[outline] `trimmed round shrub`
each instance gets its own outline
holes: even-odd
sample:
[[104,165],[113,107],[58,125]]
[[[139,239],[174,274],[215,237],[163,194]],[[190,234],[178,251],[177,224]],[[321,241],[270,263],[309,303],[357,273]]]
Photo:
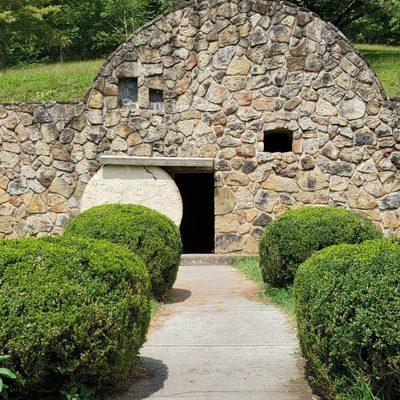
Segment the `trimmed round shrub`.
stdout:
[[51,393],[55,393],[64,383],[81,383],[97,386],[127,377],[135,364],[139,350],[144,342],[150,319],[150,279],[141,259],[122,247],[103,241],[84,239],[71,239],[68,243],[63,240],[31,238],[27,239],[0,241],[0,354],[9,354],[8,367],[17,373],[17,381],[11,384],[11,391],[25,397],[44,398]]
[[295,296],[300,344],[303,354],[308,361],[311,372],[311,378],[329,399],[347,391],[354,381],[369,382],[373,392],[386,400],[400,399],[400,246],[386,238],[366,242],[356,245],[345,244],[333,246],[316,253],[299,267],[295,281]]
[[171,289],[176,279],[182,248],[182,244],[179,229],[168,217],[146,207],[137,205],[127,205],[113,204],[94,207],[78,215],[68,223],[64,234],[99,239],[104,239],[114,243],[124,245],[142,258],[149,272],[150,276],[153,294],[157,297],[161,297],[164,293]]
[[370,239],[374,239],[381,236],[374,224],[366,217],[355,212],[340,208],[326,207],[307,207],[286,212],[275,221],[266,226],[260,244],[260,264],[264,281],[275,287],[283,287],[293,283],[294,277],[298,266],[315,252],[331,245],[343,243],[355,244]]

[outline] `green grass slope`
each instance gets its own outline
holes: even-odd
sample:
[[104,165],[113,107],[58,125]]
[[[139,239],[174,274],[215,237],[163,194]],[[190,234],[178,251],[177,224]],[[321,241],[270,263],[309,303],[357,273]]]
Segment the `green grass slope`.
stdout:
[[394,46],[372,45],[356,45],[357,49],[362,53],[369,62],[377,74],[389,98],[400,98],[400,46],[396,47]]
[[[47,64],[42,64],[8,69],[0,72],[0,102],[44,101],[49,100],[83,100],[97,72],[104,60],[93,60],[69,63]],[[376,45],[356,45],[370,63],[377,73],[389,97],[400,97],[400,47]]]
[[0,102],[30,102],[52,100],[83,100],[94,78],[104,61],[102,60],[86,61],[66,63],[32,65],[28,66],[8,69],[0,72]]

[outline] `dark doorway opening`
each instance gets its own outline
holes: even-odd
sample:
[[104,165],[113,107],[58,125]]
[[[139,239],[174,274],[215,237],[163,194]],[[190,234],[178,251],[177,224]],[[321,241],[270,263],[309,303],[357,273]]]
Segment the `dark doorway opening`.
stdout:
[[210,173],[175,173],[174,177],[181,194],[183,202],[183,217],[180,230],[182,237],[184,254],[209,254],[214,252],[214,174]]

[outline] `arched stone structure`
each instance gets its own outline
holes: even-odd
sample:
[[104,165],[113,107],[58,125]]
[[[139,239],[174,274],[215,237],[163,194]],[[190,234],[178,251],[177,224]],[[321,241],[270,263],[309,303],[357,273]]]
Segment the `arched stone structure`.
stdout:
[[[110,56],[98,74],[84,104],[4,105],[0,108],[0,124],[2,131],[2,176],[0,181],[3,203],[0,207],[0,234],[7,237],[61,231],[66,220],[79,211],[82,193],[87,183],[99,168],[99,156],[105,154],[158,157],[195,157],[214,158],[215,182],[216,253],[255,252],[263,226],[285,210],[311,204],[336,205],[366,213],[385,233],[399,233],[400,180],[400,136],[399,115],[386,97],[373,71],[339,31],[310,12],[283,1],[257,0],[229,1],[211,0],[195,2],[154,20],[137,31]],[[291,133],[291,152],[264,152],[264,138],[268,132],[282,129]],[[127,103],[120,98],[127,93],[126,84],[132,94],[137,88],[137,101]]]

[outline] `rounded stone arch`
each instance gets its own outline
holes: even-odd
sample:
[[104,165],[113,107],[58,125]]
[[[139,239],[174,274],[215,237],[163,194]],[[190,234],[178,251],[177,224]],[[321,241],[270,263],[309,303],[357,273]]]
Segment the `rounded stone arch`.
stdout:
[[[173,42],[176,38],[176,32],[169,28],[177,27],[181,23],[179,13],[176,17],[176,13],[182,12],[182,17],[187,12],[194,13],[190,21],[194,26],[198,25],[198,17],[196,13],[202,10],[219,6],[226,9],[221,12],[228,16],[232,12],[229,7],[233,6],[247,13],[252,11],[261,15],[270,15],[274,13],[285,12],[300,21],[301,26],[309,25],[308,30],[304,36],[313,39],[318,38],[318,25],[322,23],[328,45],[340,46],[344,53],[353,52],[352,59],[357,65],[364,64],[362,68],[363,80],[367,83],[373,81],[379,97],[384,101],[389,100],[375,72],[369,63],[338,28],[329,22],[324,22],[318,15],[303,7],[298,6],[285,0],[241,0],[227,2],[226,0],[194,0],[183,2],[171,11],[161,15],[145,24],[128,37],[107,59],[102,66],[86,96],[87,101],[92,91],[103,87],[102,78],[107,77],[115,70],[117,74],[140,77],[142,71],[141,67],[142,57],[144,57],[144,61],[148,60],[149,53],[145,50],[137,54],[136,49],[145,44],[140,35],[147,33],[152,36],[153,46],[158,47],[169,41]],[[303,42],[297,46],[293,46],[294,57],[304,55],[301,51],[307,51],[307,47]],[[167,27],[167,36],[166,40],[157,37],[158,29]],[[165,86],[156,79],[153,84],[156,86]],[[172,18],[174,26],[168,26]],[[134,70],[138,71],[131,75]],[[111,82],[116,81],[111,78]],[[123,63],[127,64],[121,67]]]
[[[338,205],[365,213],[385,230],[398,229],[397,217],[388,223],[393,207],[386,197],[400,198],[400,193],[396,185],[398,136],[398,116],[388,105],[387,98],[374,72],[363,58],[336,28],[309,11],[284,1],[256,0],[227,1],[223,0],[199,0],[191,3],[153,20],[135,32],[105,62],[88,94],[84,114],[85,121],[79,134],[82,142],[88,141],[93,150],[91,161],[102,154],[158,157],[214,157],[216,193],[216,213],[216,252],[256,252],[262,225],[288,209],[313,204]],[[120,107],[118,103],[119,79],[124,78],[138,78],[138,100],[135,107]],[[264,142],[265,132],[291,132],[291,151],[269,152]],[[163,109],[151,109],[150,104],[150,89],[162,91]],[[217,193],[230,193],[229,210],[221,206],[225,199]]]
[[[107,134],[115,143],[105,150],[132,155],[196,156],[215,157],[227,141],[234,142],[244,128],[232,122],[235,112],[245,124],[253,119],[256,114],[261,114],[268,128],[296,130],[298,139],[314,125],[306,121],[313,112],[321,118],[336,116],[351,121],[366,117],[369,109],[378,109],[388,100],[373,70],[338,29],[320,19],[316,14],[285,1],[255,0],[230,1],[222,0],[201,0],[187,3],[167,14],[162,15],[140,28],[123,43],[105,62],[88,93],[86,103],[89,112],[94,114],[93,108],[102,109],[104,118],[89,118],[89,125],[104,124]],[[137,106],[120,110],[118,102],[119,79],[137,78],[138,92]],[[161,93],[163,113],[154,116],[149,98],[153,89]],[[274,122],[263,116],[269,112],[278,112],[283,117]],[[294,122],[283,113],[299,113],[298,125],[293,129]],[[257,140],[256,151],[261,151],[264,144],[254,137],[244,139],[248,143]],[[128,140],[124,136],[127,131],[141,131],[140,138],[136,133]],[[248,74],[252,74],[252,83],[243,84]],[[253,115],[247,111],[248,106],[252,106]],[[246,99],[249,91],[253,99]],[[224,140],[224,136],[234,138]]]

